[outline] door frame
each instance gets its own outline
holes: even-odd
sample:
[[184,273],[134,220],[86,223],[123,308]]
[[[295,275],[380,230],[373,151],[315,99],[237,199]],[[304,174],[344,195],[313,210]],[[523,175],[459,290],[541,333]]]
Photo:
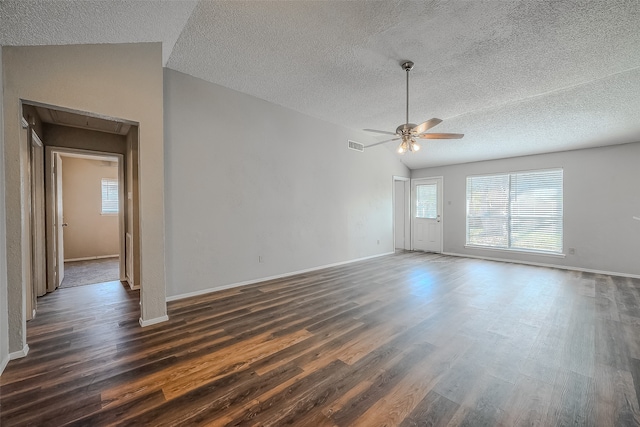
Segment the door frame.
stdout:
[[404,235],[404,250],[412,250],[412,240],[411,231],[412,223],[411,219],[412,215],[411,210],[411,179],[407,177],[397,176],[393,176],[392,183],[392,200],[393,208],[392,212],[393,234],[393,247],[395,252],[396,246],[396,214],[395,210],[397,194],[396,193],[396,182],[404,182],[404,204],[405,208]]
[[29,125],[30,156],[29,169],[31,194],[30,203],[31,218],[30,216],[32,247],[31,246],[33,301],[33,315],[35,316],[37,301],[36,297],[46,294],[46,237],[44,182],[44,145],[35,130]]
[[45,174],[49,177],[46,192],[47,236],[49,237],[47,240],[47,285],[49,292],[58,287],[54,284],[54,289],[49,290],[50,281],[54,278],[53,267],[54,245],[58,243],[53,238],[53,215],[55,215],[54,208],[56,202],[54,189],[55,183],[52,183],[52,159],[55,154],[64,155],[73,157],[90,158],[101,160],[108,158],[117,158],[118,162],[118,178],[119,182],[118,191],[119,206],[118,217],[119,259],[119,272],[120,280],[126,280],[125,269],[125,206],[124,155],[116,153],[52,146],[45,146],[45,162],[46,166]]
[[445,220],[444,215],[444,176],[433,176],[431,177],[412,178],[411,181],[411,250],[414,250],[414,236],[415,224],[416,204],[415,185],[421,181],[437,180],[439,181],[438,196],[438,213],[440,216],[441,230],[440,235],[439,250],[435,253],[443,253],[444,249],[443,241],[444,239],[444,224]]

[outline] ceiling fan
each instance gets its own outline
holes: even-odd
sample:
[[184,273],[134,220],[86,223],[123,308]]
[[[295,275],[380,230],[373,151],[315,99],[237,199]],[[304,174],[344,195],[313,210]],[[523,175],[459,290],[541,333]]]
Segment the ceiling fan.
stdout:
[[416,138],[425,139],[461,139],[465,134],[443,133],[424,133],[443,121],[437,118],[433,118],[424,122],[419,125],[409,123],[409,72],[413,69],[414,63],[411,61],[407,61],[401,64],[402,68],[406,71],[407,90],[406,97],[406,123],[397,127],[396,133],[371,129],[364,129],[365,131],[397,136],[398,137],[378,142],[365,147],[367,148],[386,143],[391,141],[402,140],[398,149],[398,153],[403,154],[408,151],[413,152],[420,150],[420,145],[416,142]]

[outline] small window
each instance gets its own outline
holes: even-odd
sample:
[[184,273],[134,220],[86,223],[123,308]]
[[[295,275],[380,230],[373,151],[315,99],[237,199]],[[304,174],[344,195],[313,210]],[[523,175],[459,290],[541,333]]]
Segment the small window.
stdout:
[[101,214],[117,214],[119,210],[118,193],[118,179],[103,178],[101,182],[102,192],[102,203]]
[[422,184],[416,186],[416,218],[436,219],[437,215],[437,184]]

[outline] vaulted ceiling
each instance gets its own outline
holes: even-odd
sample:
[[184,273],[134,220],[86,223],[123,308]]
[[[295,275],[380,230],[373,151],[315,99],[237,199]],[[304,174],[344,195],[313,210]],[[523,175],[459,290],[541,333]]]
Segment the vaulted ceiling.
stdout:
[[[465,133],[464,140],[424,140],[422,151],[398,156],[409,168],[415,168],[640,141],[640,2],[634,0],[511,1],[507,0],[391,1],[220,1],[68,0],[22,1],[0,1],[0,45],[31,45],[145,42],[162,42],[165,66],[352,129],[372,128],[392,131],[405,120],[405,74],[399,64],[408,59],[416,63],[411,75],[410,100],[410,121],[417,124],[434,116],[445,120],[432,131]],[[368,144],[385,138],[361,132],[361,142]],[[372,148],[395,152],[396,142]]]

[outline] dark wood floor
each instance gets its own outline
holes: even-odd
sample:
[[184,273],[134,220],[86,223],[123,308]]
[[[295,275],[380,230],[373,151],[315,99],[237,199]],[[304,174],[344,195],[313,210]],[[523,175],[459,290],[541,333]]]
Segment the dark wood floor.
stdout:
[[40,300],[38,317],[27,325],[30,353],[26,358],[10,362],[0,380],[0,425],[199,425],[399,426],[430,425],[512,426],[529,425],[631,426],[640,424],[640,280],[519,265],[415,253],[404,253],[169,303],[170,322],[142,329],[138,325],[138,294],[117,283],[63,289]]

